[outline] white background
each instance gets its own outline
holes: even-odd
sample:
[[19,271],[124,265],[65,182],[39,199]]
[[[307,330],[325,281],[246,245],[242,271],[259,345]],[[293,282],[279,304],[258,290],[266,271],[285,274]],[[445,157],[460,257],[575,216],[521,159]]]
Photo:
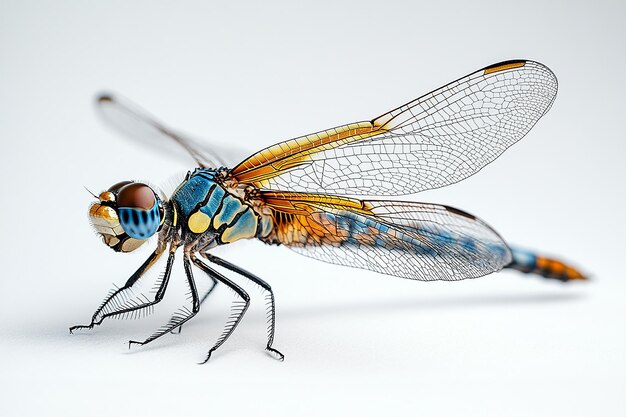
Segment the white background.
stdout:
[[[623,2],[476,1],[447,3],[375,2],[256,3],[163,2],[22,2],[1,0],[0,5],[0,237],[0,416],[184,415],[345,415],[626,416],[626,339],[624,330],[626,279],[623,272],[624,200],[624,49],[626,9]],[[167,336],[149,346],[128,351],[126,340],[148,336],[182,300],[182,266],[178,264],[167,302],[148,320],[106,322],[90,334],[68,335],[67,326],[87,321],[113,283],[122,284],[149,252],[121,256],[105,248],[89,227],[85,212],[92,199],[82,186],[99,191],[122,179],[148,179],[157,185],[191,167],[130,143],[104,127],[93,113],[93,97],[104,88],[123,93],[172,125],[200,137],[254,151],[283,139],[373,117],[483,66],[515,57],[543,61],[558,75],[560,91],[553,108],[524,139],[478,175],[446,189],[405,198],[451,204],[488,220],[507,240],[564,256],[594,276],[591,283],[565,285],[507,271],[477,280],[449,283],[414,282],[321,263],[259,242],[241,242],[218,252],[272,283],[278,302],[277,346],[287,357],[282,364],[263,354],[265,328],[261,293],[247,285],[254,303],[241,327],[204,367],[197,365],[222,329],[233,294],[221,286],[200,314],[177,335]]]

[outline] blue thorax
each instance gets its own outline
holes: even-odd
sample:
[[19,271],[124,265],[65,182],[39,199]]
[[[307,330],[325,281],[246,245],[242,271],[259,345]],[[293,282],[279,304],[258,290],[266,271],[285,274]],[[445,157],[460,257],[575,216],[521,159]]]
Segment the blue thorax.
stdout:
[[181,215],[187,217],[202,203],[206,204],[207,196],[217,187],[222,188],[215,182],[215,177],[216,171],[212,169],[197,168],[189,177],[186,181],[181,184],[172,197],[172,199],[177,205]]

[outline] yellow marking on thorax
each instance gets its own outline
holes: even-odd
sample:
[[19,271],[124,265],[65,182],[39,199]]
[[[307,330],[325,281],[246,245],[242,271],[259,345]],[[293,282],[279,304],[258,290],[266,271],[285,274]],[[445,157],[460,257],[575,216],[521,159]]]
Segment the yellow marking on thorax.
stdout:
[[191,215],[188,221],[188,226],[190,231],[200,234],[206,231],[211,223],[211,218],[207,215],[199,210]]
[[256,235],[258,224],[258,218],[252,209],[248,208],[246,212],[242,215],[236,223],[224,230],[220,237],[221,241],[225,243],[231,243],[238,240],[251,238]]
[[[219,212],[215,214],[213,222],[214,222],[214,227],[215,229],[219,228],[222,224],[228,224],[233,221],[237,214],[246,210],[248,206],[235,197],[229,194],[227,194],[223,199],[222,207],[221,207]],[[239,205],[236,210],[232,210],[231,208],[233,204]]]

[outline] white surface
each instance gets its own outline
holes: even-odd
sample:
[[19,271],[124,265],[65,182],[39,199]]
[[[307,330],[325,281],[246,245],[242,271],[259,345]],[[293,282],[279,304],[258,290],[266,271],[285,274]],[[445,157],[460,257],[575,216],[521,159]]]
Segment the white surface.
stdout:
[[[624,3],[599,1],[586,6],[564,2],[459,2],[443,5],[376,2],[242,5],[185,3],[174,9],[171,2],[34,2],[0,2],[0,183],[2,191],[0,309],[0,416],[184,415],[343,415],[622,416],[626,414],[625,278],[623,273],[624,199]],[[287,356],[282,364],[263,354],[264,332],[262,296],[250,286],[254,305],[240,328],[205,367],[196,365],[221,331],[232,295],[221,287],[208,305],[179,335],[167,336],[147,347],[128,351],[126,340],[147,336],[164,321],[180,299],[182,272],[179,264],[167,303],[148,320],[108,322],[88,335],[68,335],[68,325],[86,322],[113,283],[122,284],[148,253],[121,256],[103,247],[87,225],[86,209],[91,199],[82,186],[98,191],[122,179],[148,179],[158,185],[187,167],[118,138],[95,119],[91,99],[103,88],[123,93],[175,127],[227,144],[234,143],[251,151],[290,137],[375,116],[482,66],[512,58],[531,58],[547,64],[559,77],[560,91],[553,109],[524,139],[478,175],[455,186],[407,198],[451,204],[475,213],[493,225],[509,241],[563,255],[594,275],[593,283],[566,286],[508,272],[476,280],[451,283],[413,282],[315,262],[284,249],[249,241],[219,250],[222,255],[272,282],[278,301],[277,347]]]

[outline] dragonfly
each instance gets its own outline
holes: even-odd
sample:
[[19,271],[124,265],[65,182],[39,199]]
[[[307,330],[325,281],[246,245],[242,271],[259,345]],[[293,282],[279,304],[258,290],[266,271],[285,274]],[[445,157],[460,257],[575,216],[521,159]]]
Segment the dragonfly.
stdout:
[[[164,298],[177,254],[180,249],[190,303],[172,315],[169,321],[145,340],[128,342],[142,346],[176,330],[196,315],[217,284],[231,288],[237,296],[223,331],[209,350],[203,363],[232,335],[250,306],[250,296],[241,286],[218,270],[217,266],[263,288],[268,315],[266,352],[280,361],[285,356],[274,347],[276,321],[274,292],[266,281],[240,267],[211,253],[212,248],[252,238],[271,245],[284,245],[298,253],[330,263],[369,270],[398,277],[422,281],[475,279],[507,268],[563,281],[586,280],[586,275],[563,261],[511,246],[485,221],[460,209],[438,204],[382,199],[362,199],[358,196],[388,197],[412,194],[453,184],[475,174],[527,134],[552,105],[557,93],[557,78],[544,64],[528,60],[512,60],[487,66],[375,118],[287,140],[261,150],[228,169],[219,148],[194,141],[164,125],[132,103],[109,94],[98,98],[98,108],[104,119],[114,127],[151,146],[170,144],[192,158],[196,165],[169,196],[150,184],[123,180],[100,193],[89,208],[90,221],[104,243],[117,252],[132,252],[156,235],[156,248],[122,286],[110,292],[94,313],[89,324],[70,327],[70,332],[99,325],[107,318],[126,317],[152,308]],[[134,288],[162,256],[166,266],[150,296],[136,294]],[[197,271],[209,277],[213,285],[204,295],[199,294],[194,275]]]

